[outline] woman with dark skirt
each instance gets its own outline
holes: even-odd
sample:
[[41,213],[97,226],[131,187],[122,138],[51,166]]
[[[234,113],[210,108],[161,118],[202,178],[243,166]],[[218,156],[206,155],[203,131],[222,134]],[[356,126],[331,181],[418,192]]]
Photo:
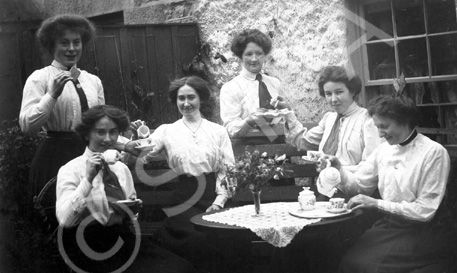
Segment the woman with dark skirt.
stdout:
[[[41,143],[31,165],[29,186],[28,193],[31,197],[38,194],[47,181],[56,176],[60,167],[70,160],[83,153],[86,145],[73,130],[76,125],[81,119],[83,107],[90,107],[105,103],[103,88],[101,81],[97,76],[76,68],[77,63],[81,57],[83,49],[95,35],[94,25],[88,20],[82,16],[69,14],[56,16],[45,20],[37,32],[37,40],[45,53],[54,57],[51,64],[32,73],[27,80],[24,87],[22,103],[19,120],[22,131],[29,134],[34,134],[42,129],[46,132],[46,136]],[[77,87],[78,83],[83,92],[78,94]],[[74,72],[70,72],[71,68]]]
[[158,244],[176,253],[192,262],[197,269],[202,272],[219,272],[222,268],[216,269],[216,263],[218,250],[208,242],[204,233],[195,230],[190,220],[192,216],[207,211],[213,211],[223,208],[228,198],[227,190],[221,186],[221,181],[225,175],[223,166],[234,163],[234,158],[230,139],[224,127],[209,121],[204,117],[209,117],[209,103],[211,94],[206,82],[197,76],[191,76],[175,80],[169,85],[169,101],[177,106],[182,118],[171,124],[165,124],[158,127],[149,137],[153,149],[142,159],[147,162],[163,151],[166,153],[169,166],[178,176],[179,183],[168,183],[173,189],[173,202],[176,206],[171,210],[161,229],[157,233]]
[[[386,142],[382,143],[358,168],[354,173],[343,167],[337,157],[329,156],[332,165],[340,170],[341,181],[337,188],[352,197],[348,202],[349,209],[373,209],[381,212],[385,215],[362,235],[351,249],[345,254],[340,265],[340,272],[456,272],[452,269],[453,255],[452,250],[455,245],[455,231],[451,227],[452,220],[444,200],[450,168],[450,158],[447,151],[444,147],[416,131],[418,111],[412,100],[403,95],[377,97],[371,101],[368,110],[381,137],[385,138]],[[380,200],[369,196],[375,189],[379,190]]]
[[[75,126],[81,119],[82,113],[89,108],[98,105],[105,104],[104,92],[101,80],[97,76],[77,68],[77,64],[82,55],[83,49],[94,37],[95,33],[94,25],[83,16],[71,14],[65,14],[46,19],[41,25],[37,32],[37,39],[45,54],[48,54],[54,58],[51,64],[41,69],[34,71],[28,78],[24,86],[22,103],[19,120],[22,131],[28,134],[34,134],[42,130],[47,134],[40,144],[31,164],[29,186],[28,190],[29,200],[38,193],[49,180],[57,175],[59,168],[70,160],[84,152],[85,144],[74,131]],[[117,149],[124,149],[125,145],[119,143]],[[128,142],[124,138],[121,143]]]
[[81,123],[75,128],[87,146],[83,153],[60,168],[57,178],[56,196],[56,214],[60,226],[58,234],[59,250],[65,262],[76,272],[164,272],[170,273],[179,272],[194,272],[191,264],[180,257],[150,243],[146,239],[142,239],[136,219],[136,213],[141,205],[141,200],[137,199],[132,176],[127,166],[118,160],[118,152],[111,148],[116,145],[119,134],[129,128],[129,120],[125,112],[112,106],[104,105],[98,105],[88,110],[83,114]]

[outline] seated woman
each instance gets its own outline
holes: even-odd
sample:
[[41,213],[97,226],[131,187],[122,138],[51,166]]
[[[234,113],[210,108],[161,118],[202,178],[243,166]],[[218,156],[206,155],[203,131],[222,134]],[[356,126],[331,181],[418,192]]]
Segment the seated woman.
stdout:
[[[319,90],[319,94],[326,99],[327,103],[334,110],[325,114],[318,125],[308,130],[297,119],[293,111],[286,116],[287,127],[286,130],[286,141],[300,150],[315,150],[317,147],[320,152],[338,157],[341,163],[348,170],[355,170],[358,164],[366,159],[381,142],[381,138],[378,135],[372,119],[368,114],[366,109],[357,105],[356,99],[361,90],[362,84],[360,78],[355,74],[349,74],[345,68],[340,66],[328,66],[323,69],[320,75],[318,83]],[[282,100],[279,104],[279,108],[284,108],[289,106]]]
[[107,151],[116,143],[120,132],[125,131],[129,126],[129,120],[125,112],[112,106],[104,105],[99,105],[88,109],[82,116],[81,122],[75,129],[88,145],[83,154],[60,168],[57,178],[56,195],[56,214],[62,233],[62,244],[58,247],[67,264],[76,271],[99,272],[110,272],[127,269],[131,272],[190,272],[193,268],[187,261],[160,248],[150,248],[142,242],[138,252],[141,236],[132,232],[129,227],[135,219],[132,212],[125,207],[115,204],[119,200],[132,200],[138,204],[132,208],[135,212],[141,202],[137,199],[131,174],[128,167],[110,155],[109,161]]
[[[351,197],[347,205],[351,209],[368,209],[380,211],[385,215],[361,236],[357,242],[344,256],[340,266],[340,272],[452,272],[448,266],[452,263],[451,246],[455,240],[455,234],[446,223],[447,218],[446,207],[443,203],[450,167],[450,158],[445,148],[414,129],[417,124],[418,111],[412,100],[402,95],[377,97],[371,101],[368,111],[379,131],[379,135],[388,141],[381,144],[354,173],[348,171],[337,157],[327,156],[333,166],[340,170],[341,181],[338,188]],[[369,196],[375,189],[379,189],[381,199],[376,199]]]
[[205,81],[195,75],[175,80],[170,85],[168,92],[170,101],[177,106],[182,118],[171,124],[165,124],[158,127],[148,138],[154,149],[142,158],[145,162],[150,161],[161,152],[165,150],[169,167],[178,175],[179,182],[169,184],[173,189],[173,203],[177,205],[176,210],[164,222],[164,226],[156,233],[160,245],[189,259],[197,269],[208,270],[219,270],[207,268],[211,260],[215,261],[216,250],[206,240],[206,235],[195,230],[189,220],[192,216],[207,211],[219,210],[223,208],[228,198],[227,190],[221,186],[221,182],[225,175],[224,166],[234,164],[234,157],[229,137],[224,127],[205,119],[204,116],[209,117],[211,108],[209,104],[211,95],[210,91]]
[[[270,101],[281,95],[281,85],[278,79],[267,75],[261,72],[264,63],[272,48],[272,43],[270,39],[267,35],[256,29],[245,29],[233,39],[231,46],[231,50],[241,61],[242,65],[242,69],[239,75],[223,85],[220,92],[220,115],[226,129],[231,137],[240,137],[247,134],[251,129],[256,128],[265,122],[261,116],[257,115],[259,111],[273,108]],[[266,141],[271,142],[265,138],[258,141]],[[273,141],[280,141],[279,138],[270,140]],[[262,144],[260,142],[251,144]]]

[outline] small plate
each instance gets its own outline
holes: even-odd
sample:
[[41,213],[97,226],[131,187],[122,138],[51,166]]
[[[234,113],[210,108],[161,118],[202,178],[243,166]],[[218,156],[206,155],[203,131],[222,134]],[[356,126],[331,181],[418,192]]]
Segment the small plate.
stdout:
[[302,156],[302,159],[309,163],[318,164],[321,162],[318,160],[312,159],[311,157],[307,156]]
[[255,115],[260,116],[266,117],[267,118],[271,118],[282,117],[290,112],[290,110],[288,109],[274,110],[270,109],[264,112],[256,112]]
[[327,211],[331,213],[336,213],[336,214],[345,212],[346,210],[347,212],[347,206],[345,203],[343,208],[335,209],[331,209],[327,208]]
[[132,206],[134,206],[140,203],[140,200],[138,199],[134,199],[136,200],[119,200],[115,202],[118,204],[123,204],[129,207]]
[[293,202],[292,205],[291,209],[289,210],[289,214],[290,214],[297,217],[304,218],[330,218],[337,217],[351,213],[352,213],[352,210],[345,209],[344,211],[337,213],[329,212],[327,208],[329,204],[329,202],[316,202],[315,209],[313,210],[302,210],[298,202]]

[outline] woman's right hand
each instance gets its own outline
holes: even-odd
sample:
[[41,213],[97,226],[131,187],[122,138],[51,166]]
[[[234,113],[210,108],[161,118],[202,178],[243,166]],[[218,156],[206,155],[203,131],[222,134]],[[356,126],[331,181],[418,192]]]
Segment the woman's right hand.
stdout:
[[64,86],[68,81],[72,80],[71,74],[65,71],[58,74],[54,77],[51,90],[50,89],[49,95],[53,97],[53,98],[57,100],[60,95],[62,94]]
[[102,163],[103,157],[101,153],[94,153],[86,162],[86,176],[87,180],[91,183],[102,167]]

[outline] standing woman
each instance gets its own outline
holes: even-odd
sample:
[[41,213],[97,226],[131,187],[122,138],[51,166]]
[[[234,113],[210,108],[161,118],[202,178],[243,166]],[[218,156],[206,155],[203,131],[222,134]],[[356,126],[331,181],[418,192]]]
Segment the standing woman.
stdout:
[[272,48],[272,43],[269,37],[257,29],[246,29],[237,35],[232,42],[231,47],[232,52],[241,60],[242,65],[242,69],[239,75],[222,86],[220,93],[220,113],[223,123],[231,137],[240,137],[248,133],[250,129],[256,128],[262,118],[256,115],[260,109],[272,109],[271,98],[275,99],[281,94],[280,87],[281,85],[278,79],[267,75],[261,72],[267,56],[270,52]]
[[[355,99],[361,91],[362,84],[360,78],[355,74],[349,74],[345,68],[340,66],[329,66],[324,68],[320,75],[318,83],[319,93],[327,102],[333,111],[327,112],[317,126],[310,129],[304,128],[298,120],[293,112],[286,115],[286,119],[288,126],[288,131],[286,128],[286,141],[298,149],[309,150],[313,150],[318,146],[318,150],[326,154],[337,156],[343,165],[349,170],[354,171],[359,163],[365,160],[381,142],[381,138],[378,135],[372,119],[368,114],[367,109],[358,106]],[[282,102],[278,104],[280,108],[288,107],[286,103]]]
[[45,20],[37,32],[37,39],[44,52],[53,56],[52,64],[36,71],[31,74],[25,83],[19,121],[22,131],[29,134],[36,134],[41,128],[46,132],[46,136],[40,144],[31,165],[28,193],[30,199],[39,192],[46,182],[56,175],[60,167],[70,160],[83,153],[85,144],[73,130],[81,118],[82,112],[90,107],[105,103],[103,88],[101,81],[97,76],[76,68],[77,64],[81,57],[83,49],[94,36],[95,28],[90,21],[80,15],[67,14],[56,16]]
[[[445,148],[441,145],[416,131],[415,127],[418,123],[419,112],[412,100],[403,95],[378,97],[372,100],[368,110],[373,119],[381,137],[385,138],[386,142],[382,143],[354,173],[347,170],[336,157],[330,157],[333,166],[340,170],[342,181],[337,187],[352,198],[348,201],[348,208],[353,209],[378,210],[385,216],[379,220],[369,229],[362,236],[343,258],[340,268],[341,272],[456,272],[449,267],[456,258],[452,258],[452,245],[455,249],[455,230],[452,230],[450,214],[443,201],[446,191],[450,167],[450,158]],[[379,189],[380,198],[369,197],[375,189]]]
[[207,242],[205,234],[195,230],[190,221],[191,217],[202,212],[218,210],[223,208],[228,198],[227,190],[221,186],[221,181],[225,176],[224,165],[233,165],[234,161],[233,151],[229,137],[225,128],[204,118],[210,114],[208,105],[211,97],[210,91],[205,81],[195,76],[190,76],[173,81],[170,85],[168,92],[170,102],[174,103],[183,117],[172,124],[165,124],[158,127],[149,137],[153,149],[142,160],[147,161],[158,155],[161,151],[165,151],[169,167],[178,175],[178,183],[168,183],[172,190],[173,202],[177,205],[183,205],[184,209],[177,211],[166,219],[163,226],[157,233],[159,245],[176,253],[192,262],[198,270],[221,270],[216,268],[208,268],[209,264],[217,259],[216,250]]

